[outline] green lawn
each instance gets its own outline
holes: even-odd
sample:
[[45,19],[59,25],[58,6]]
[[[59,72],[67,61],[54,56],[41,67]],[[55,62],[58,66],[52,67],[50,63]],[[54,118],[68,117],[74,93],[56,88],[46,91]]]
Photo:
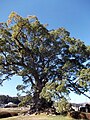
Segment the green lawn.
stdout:
[[73,119],[61,116],[53,116],[39,115],[34,115],[32,116],[21,116],[13,117],[9,118],[11,117],[7,118],[3,118],[2,120],[75,120]]

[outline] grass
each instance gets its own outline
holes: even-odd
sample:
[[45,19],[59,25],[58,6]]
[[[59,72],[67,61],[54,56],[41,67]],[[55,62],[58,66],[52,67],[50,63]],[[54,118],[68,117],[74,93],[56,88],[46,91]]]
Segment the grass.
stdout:
[[75,120],[67,117],[59,116],[53,116],[39,115],[32,115],[30,116],[19,116],[13,117],[9,118],[11,117],[7,118],[3,118],[2,120]]
[[[0,119],[2,120],[75,120],[68,117],[60,116],[54,116],[50,115],[52,116],[48,116],[44,114],[39,114],[41,115],[35,115],[25,116],[27,115],[23,116],[23,115],[11,117],[5,118]],[[22,113],[26,111],[27,111],[27,109],[23,110],[21,110],[18,108],[0,108],[0,112],[4,111],[13,112]]]
[[4,112],[2,111],[9,112],[14,112],[19,113],[23,113],[29,110],[26,108],[21,110],[20,108],[0,108],[0,112]]

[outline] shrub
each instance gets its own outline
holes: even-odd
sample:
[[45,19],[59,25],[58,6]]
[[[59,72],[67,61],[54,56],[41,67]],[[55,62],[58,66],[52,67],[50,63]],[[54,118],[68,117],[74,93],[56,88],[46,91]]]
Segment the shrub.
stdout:
[[87,120],[86,114],[81,112],[76,111],[72,111],[68,113],[68,116],[73,118],[76,119],[86,119]]
[[2,118],[11,117],[12,116],[9,112],[3,111],[1,112],[0,113],[0,118]]
[[18,116],[18,113],[16,112],[11,112],[3,111],[1,112],[0,113],[0,118],[5,118],[14,116]]
[[10,112],[11,116],[18,116],[18,113],[16,112]]
[[68,102],[66,98],[62,98],[62,99],[54,104],[55,107],[57,112],[60,113],[66,112],[67,111],[71,108],[71,104]]

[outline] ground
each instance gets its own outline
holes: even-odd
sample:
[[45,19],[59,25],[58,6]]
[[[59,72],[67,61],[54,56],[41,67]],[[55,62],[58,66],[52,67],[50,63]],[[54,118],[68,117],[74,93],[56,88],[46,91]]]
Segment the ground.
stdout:
[[[19,108],[0,108],[0,119],[3,120],[74,120],[76,119],[72,119],[75,117],[71,118],[72,115],[77,116],[78,116],[78,112],[75,112],[73,111],[68,114],[68,117],[59,115],[46,115],[45,113],[41,113],[40,115],[31,114],[33,115],[28,115],[27,112],[29,109],[30,108],[21,108],[17,107]],[[81,115],[81,118],[85,119],[85,117],[85,115],[87,119],[88,117],[88,120],[90,120],[90,113],[86,113],[82,112],[79,114],[79,119]],[[5,115],[7,115],[7,113],[10,113],[11,117],[9,117],[5,118]],[[2,119],[1,115],[2,117],[2,112],[4,117]],[[17,116],[15,116],[16,113]],[[19,112],[19,116],[18,114]]]
[[73,120],[75,119],[67,118],[69,117],[57,116],[52,116],[38,115],[35,115],[31,116],[20,116],[8,118],[4,118],[1,120]]
[[[67,117],[60,116],[48,115],[50,116],[43,114],[45,113],[38,115],[33,115],[35,114],[31,115],[28,116],[28,115],[23,116],[22,114],[19,116],[10,117],[6,118],[2,118],[1,120],[75,120]],[[0,114],[2,111],[15,112],[24,113],[29,109],[25,108],[26,109],[21,108],[0,108]]]

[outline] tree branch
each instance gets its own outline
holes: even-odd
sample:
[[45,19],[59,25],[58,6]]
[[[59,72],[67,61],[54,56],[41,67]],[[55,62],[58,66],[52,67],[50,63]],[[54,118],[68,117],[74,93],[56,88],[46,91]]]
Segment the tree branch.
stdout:
[[73,87],[80,93],[84,95],[86,97],[90,99],[90,97],[80,90],[75,83],[73,83],[68,80],[68,81],[72,86]]

